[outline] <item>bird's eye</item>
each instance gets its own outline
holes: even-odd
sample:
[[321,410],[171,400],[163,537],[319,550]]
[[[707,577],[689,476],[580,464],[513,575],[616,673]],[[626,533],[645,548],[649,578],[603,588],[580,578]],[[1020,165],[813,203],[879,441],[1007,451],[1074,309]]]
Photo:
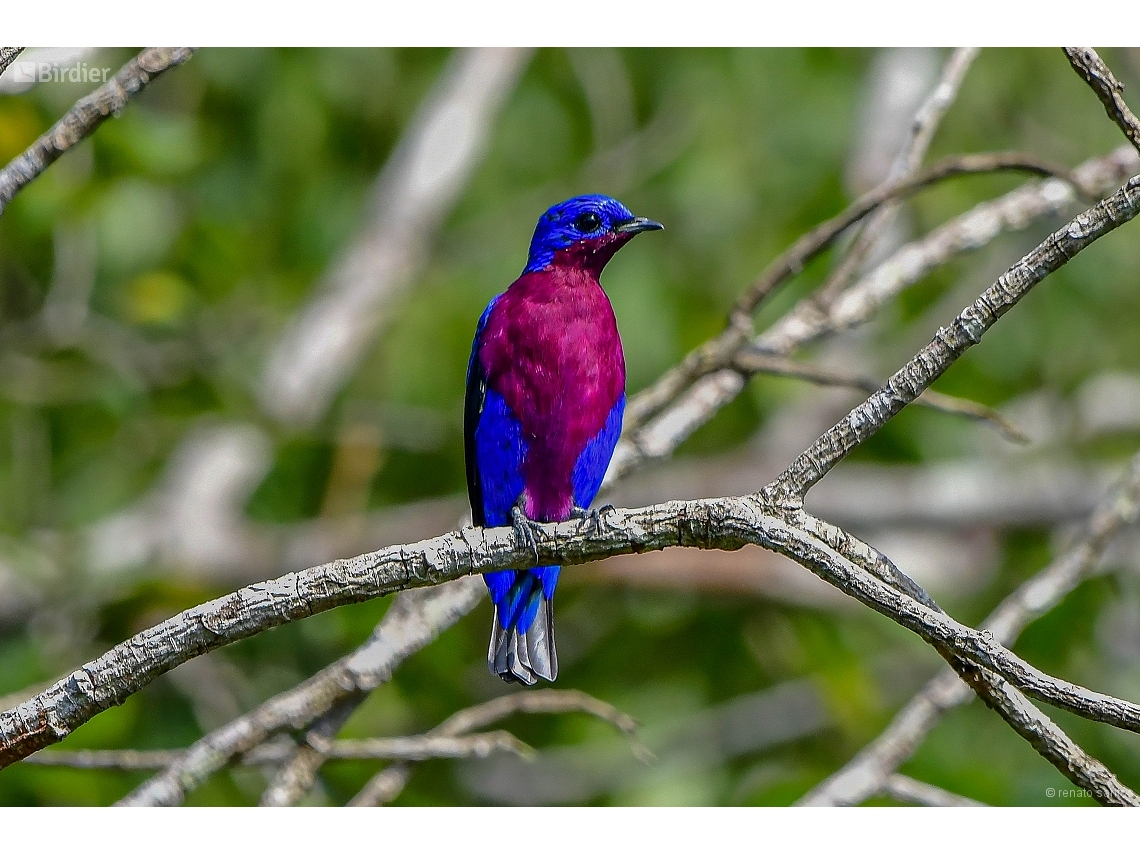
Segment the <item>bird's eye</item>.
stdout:
[[601,227],[602,223],[601,219],[595,212],[585,212],[577,217],[574,222],[575,228],[582,233],[591,233],[596,231]]

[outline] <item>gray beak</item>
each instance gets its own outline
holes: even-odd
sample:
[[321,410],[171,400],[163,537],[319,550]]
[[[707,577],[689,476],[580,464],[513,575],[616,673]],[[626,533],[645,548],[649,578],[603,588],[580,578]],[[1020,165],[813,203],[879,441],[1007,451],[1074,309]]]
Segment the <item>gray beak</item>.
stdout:
[[663,225],[655,221],[642,217],[636,217],[618,224],[614,227],[613,231],[623,234],[636,234],[641,232],[664,229]]

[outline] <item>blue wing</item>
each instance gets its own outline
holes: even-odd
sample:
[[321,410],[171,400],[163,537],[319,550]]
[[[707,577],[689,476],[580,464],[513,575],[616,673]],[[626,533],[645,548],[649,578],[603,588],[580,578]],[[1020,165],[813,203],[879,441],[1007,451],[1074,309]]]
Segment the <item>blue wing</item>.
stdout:
[[490,302],[479,319],[474,337],[467,374],[464,411],[464,438],[466,475],[469,499],[472,511],[473,521],[476,525],[486,525],[481,477],[476,446],[476,434],[485,408],[487,391],[487,376],[478,358],[478,351],[482,341],[482,336],[492,309],[498,298],[496,295]]
[[[524,489],[522,465],[527,449],[519,423],[500,394],[487,388],[483,394],[483,406],[473,433],[473,456],[476,472],[478,498],[481,502],[482,524],[489,526],[511,525],[511,511]],[[552,596],[559,568],[540,567],[524,572],[509,570],[484,574],[492,600],[498,607],[498,618],[504,629],[517,626],[521,633],[528,629],[537,611],[540,590],[548,599]]]
[[572,482],[575,505],[580,508],[586,508],[591,504],[598,493],[621,432],[626,397],[622,394],[611,410],[601,430],[588,443],[577,459],[572,474]]
[[502,526],[511,523],[511,510],[523,491],[522,463],[527,449],[519,423],[501,395],[488,387],[488,378],[478,355],[484,330],[497,297],[488,304],[478,323],[468,368],[464,418],[465,460],[469,499],[475,524],[487,526]]

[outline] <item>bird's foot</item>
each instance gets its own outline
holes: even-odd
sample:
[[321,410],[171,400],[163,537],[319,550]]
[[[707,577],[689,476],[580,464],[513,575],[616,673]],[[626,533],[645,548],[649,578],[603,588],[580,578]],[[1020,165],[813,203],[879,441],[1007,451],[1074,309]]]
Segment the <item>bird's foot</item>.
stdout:
[[571,512],[571,518],[580,520],[589,525],[595,535],[599,536],[604,532],[605,526],[602,514],[616,510],[612,504],[606,504],[598,508],[587,509],[575,506]]
[[511,511],[512,526],[520,542],[524,543],[533,551],[536,565],[539,561],[539,556],[536,535],[538,531],[535,521],[528,518],[520,505],[515,505]]

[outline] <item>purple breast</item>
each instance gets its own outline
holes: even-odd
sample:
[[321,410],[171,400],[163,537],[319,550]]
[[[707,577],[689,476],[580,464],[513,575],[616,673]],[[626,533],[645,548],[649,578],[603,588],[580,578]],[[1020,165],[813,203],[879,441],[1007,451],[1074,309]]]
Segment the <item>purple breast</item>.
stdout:
[[574,504],[571,477],[574,465],[588,441],[601,430],[625,386],[624,358],[612,308],[594,273],[574,268],[554,267],[522,275],[497,301],[485,329],[480,355],[491,388],[500,393],[519,421],[529,450],[523,465],[527,516],[540,520],[567,520]]

